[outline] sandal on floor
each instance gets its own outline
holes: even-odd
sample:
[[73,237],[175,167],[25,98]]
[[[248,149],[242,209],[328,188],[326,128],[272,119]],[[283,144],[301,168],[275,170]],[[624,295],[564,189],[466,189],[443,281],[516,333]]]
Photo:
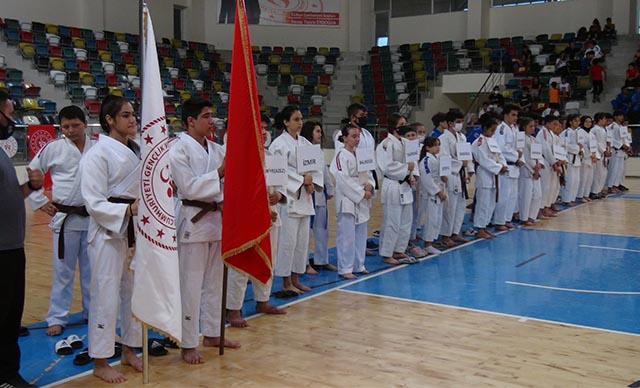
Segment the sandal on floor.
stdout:
[[67,343],[75,350],[80,349],[83,347],[83,343],[81,339],[81,338],[74,334],[70,334],[66,339]]
[[412,256],[415,258],[422,258],[427,256],[428,254],[418,246],[410,246],[407,251],[408,256]]
[[73,364],[78,366],[82,366],[88,364],[94,360],[89,356],[88,349],[89,348],[85,348],[82,352],[79,353],[74,357]]
[[279,299],[288,299],[292,298],[300,296],[299,295],[299,294],[292,290],[281,290],[272,293],[273,296]]
[[150,338],[149,340],[148,338],[148,352],[150,356],[158,357],[159,356],[164,356],[168,354],[168,352],[166,348],[165,348],[163,344],[163,340],[159,339]]
[[55,352],[60,355],[69,355],[73,353],[73,349],[66,339],[65,339],[58,341],[55,345]]

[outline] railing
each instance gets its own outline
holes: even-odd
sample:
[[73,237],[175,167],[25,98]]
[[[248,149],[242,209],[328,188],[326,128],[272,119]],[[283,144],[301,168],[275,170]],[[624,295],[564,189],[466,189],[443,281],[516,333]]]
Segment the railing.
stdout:
[[473,112],[477,112],[479,107],[481,104],[480,99],[482,94],[490,92],[497,84],[498,86],[498,81],[500,78],[497,73],[490,72],[485,81],[481,87],[475,95],[469,104],[465,112],[465,117],[469,117],[469,114]]

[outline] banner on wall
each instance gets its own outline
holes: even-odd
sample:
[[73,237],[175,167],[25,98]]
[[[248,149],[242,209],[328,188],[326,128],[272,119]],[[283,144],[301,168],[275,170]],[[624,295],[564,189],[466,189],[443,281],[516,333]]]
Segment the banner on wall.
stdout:
[[[247,13],[248,24],[273,25],[320,26],[339,27],[340,12],[341,0],[245,0],[245,6]],[[236,2],[233,0],[219,0],[219,16],[218,23],[223,24],[234,24]]]
[[[27,130],[29,153],[29,158],[33,159],[38,152],[49,142],[55,139],[55,129],[53,125],[29,125]],[[51,190],[52,184],[50,173],[46,172],[44,179],[44,183],[43,186],[45,190]]]

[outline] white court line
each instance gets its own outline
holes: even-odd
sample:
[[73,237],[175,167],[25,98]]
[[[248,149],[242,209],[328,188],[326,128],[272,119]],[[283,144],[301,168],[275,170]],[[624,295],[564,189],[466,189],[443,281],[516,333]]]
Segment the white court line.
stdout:
[[358,291],[341,289],[337,291],[387,299],[422,304],[473,312],[495,315],[505,317],[516,318],[520,320],[532,320],[545,323],[556,324],[573,327],[593,330],[617,334],[628,335],[638,337],[640,337],[640,334],[607,329],[588,326],[564,322],[549,320],[527,316],[522,316],[518,315],[471,308],[459,306],[423,301],[403,298],[384,295],[374,294]]
[[603,249],[606,250],[627,251],[625,252],[635,252],[640,253],[640,250],[628,249],[623,248],[607,247],[601,246],[583,245],[579,245],[580,248]]
[[547,286],[535,284],[524,283],[509,281],[505,281],[506,284],[529,287],[547,289],[552,290],[572,292],[579,293],[604,294],[613,295],[640,295],[640,292],[626,291],[612,291],[590,290],[576,289]]
[[561,232],[579,234],[588,234],[593,235],[612,236],[619,237],[636,238],[640,238],[640,236],[635,235],[627,235],[611,233],[602,232],[582,231],[574,231],[563,229],[557,228],[559,229],[547,228],[539,228],[531,228],[526,230],[535,230],[553,232]]

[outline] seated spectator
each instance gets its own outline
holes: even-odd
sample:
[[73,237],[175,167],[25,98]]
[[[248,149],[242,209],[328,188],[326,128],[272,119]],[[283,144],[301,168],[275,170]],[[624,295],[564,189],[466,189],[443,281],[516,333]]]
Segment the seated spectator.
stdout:
[[640,73],[635,64],[633,63],[629,63],[628,68],[626,71],[626,74],[625,87],[636,87],[640,81],[639,76],[640,78]]
[[599,21],[597,18],[593,20],[592,24],[588,30],[587,39],[600,39],[602,31],[602,29]]
[[533,99],[529,92],[529,87],[523,87],[522,89],[522,93],[517,102],[523,112],[527,112],[528,113],[531,109],[533,103]]
[[562,53],[566,55],[566,61],[576,59],[579,53],[580,53],[580,49],[576,47],[575,43],[573,40]]
[[632,97],[628,87],[622,87],[620,93],[616,97],[611,103],[614,110],[622,110],[626,115],[630,111],[632,104]]
[[532,78],[532,82],[530,88],[531,95],[536,99],[540,99],[540,90],[541,88],[540,83],[540,79],[537,75],[533,77]]
[[489,97],[489,109],[495,111],[499,113],[502,111],[502,107],[504,106],[504,97],[500,92],[500,88],[499,86],[495,86],[492,93]]
[[566,77],[562,77],[561,82],[558,86],[559,91],[559,95],[561,104],[564,104],[570,96],[571,94],[571,86],[570,82],[568,82]]
[[612,19],[609,17],[607,17],[605,26],[603,28],[603,37],[606,39],[616,40],[617,38],[617,32],[615,28],[615,24],[612,23]]
[[586,27],[580,27],[576,34],[576,40],[582,42],[586,40],[587,38],[588,33]]
[[568,59],[567,54],[563,53],[557,58],[555,65],[556,69],[554,74],[564,76],[569,75]]
[[636,111],[640,111],[640,86],[636,87],[635,91],[631,97],[631,110]]
[[[549,106],[551,107],[552,105],[556,107],[556,109],[558,109],[560,105],[560,96],[558,87],[558,83],[554,81],[553,83],[552,81],[548,92]],[[544,113],[543,116],[545,116]]]

